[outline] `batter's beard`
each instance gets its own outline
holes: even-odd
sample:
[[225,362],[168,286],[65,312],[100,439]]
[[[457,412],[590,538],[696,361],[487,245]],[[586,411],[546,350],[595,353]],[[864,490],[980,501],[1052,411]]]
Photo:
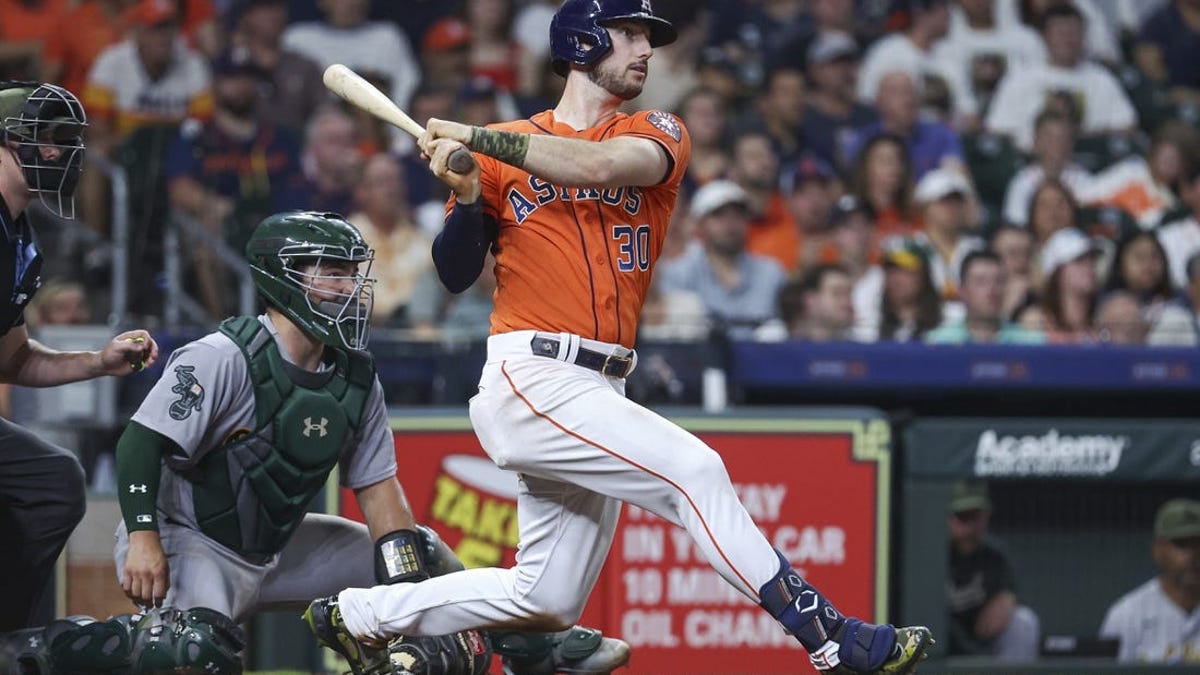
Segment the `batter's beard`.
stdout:
[[642,91],[643,83],[630,83],[625,80],[623,70],[620,75],[612,70],[597,66],[588,71],[589,80],[614,96],[626,101],[636,98]]

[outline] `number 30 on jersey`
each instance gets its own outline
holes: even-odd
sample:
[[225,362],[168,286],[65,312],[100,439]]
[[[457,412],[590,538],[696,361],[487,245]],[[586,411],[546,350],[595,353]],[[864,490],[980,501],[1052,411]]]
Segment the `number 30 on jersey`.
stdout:
[[618,242],[618,251],[617,264],[618,270],[622,272],[645,271],[649,270],[650,256],[650,228],[648,224],[636,225],[621,224],[613,226],[613,239]]

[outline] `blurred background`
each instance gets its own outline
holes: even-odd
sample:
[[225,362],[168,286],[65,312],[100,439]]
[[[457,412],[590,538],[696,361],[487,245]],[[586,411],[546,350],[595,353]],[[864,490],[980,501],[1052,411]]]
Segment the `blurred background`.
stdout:
[[[942,637],[927,672],[1147,672],[1150,664],[1200,663],[1200,541],[1156,525],[1169,498],[1200,498],[1200,322],[1200,0],[654,0],[654,11],[677,25],[679,41],[655,51],[645,89],[627,108],[673,111],[692,134],[692,158],[644,313],[629,397],[717,432],[744,427],[744,419],[862,419],[879,474],[861,483],[877,521],[867,579],[881,579],[869,601],[879,620],[929,623]],[[320,84],[323,67],[340,61],[369,78],[423,124],[430,116],[478,124],[521,118],[553,106],[563,83],[549,68],[548,31],[554,0],[0,0],[0,78],[59,82],[80,96],[89,117],[87,164],[75,222],[36,208],[30,213],[47,253],[42,288],[26,316],[35,338],[59,348],[93,348],[118,329],[147,327],[165,351],[211,331],[226,316],[260,311],[241,252],[250,231],[264,215],[295,207],[346,213],[375,249],[376,300],[371,345],[396,420],[462,414],[482,364],[494,278],[489,272],[458,297],[440,288],[429,251],[448,196],[403,133],[337,101]],[[59,583],[61,612],[101,616],[129,610],[111,571],[111,532],[117,521],[112,450],[123,424],[162,370],[46,390],[0,389],[0,413],[81,454],[91,486],[88,520],[73,537]],[[1176,579],[1179,625],[1152,632],[1177,636],[1178,648],[1134,655],[1105,618],[1117,598],[1154,578]],[[312,665],[314,657],[276,648],[296,626],[269,618],[256,627],[250,662],[262,668]],[[817,457],[798,466],[804,472],[841,471]],[[800,451],[813,441],[810,425],[789,440]],[[836,426],[857,444],[857,427]]]

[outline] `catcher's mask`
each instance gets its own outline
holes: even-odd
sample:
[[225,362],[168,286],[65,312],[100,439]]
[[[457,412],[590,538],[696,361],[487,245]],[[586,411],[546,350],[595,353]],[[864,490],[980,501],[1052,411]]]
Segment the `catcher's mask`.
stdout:
[[246,251],[253,279],[264,298],[312,336],[328,346],[364,351],[368,341],[374,282],[369,276],[374,254],[358,231],[339,214],[294,211],[272,215],[261,222],[251,235]]
[[9,81],[0,83],[0,133],[5,144],[15,147],[15,154],[26,179],[28,187],[52,213],[67,218],[74,218],[74,193],[78,183],[85,151],[84,132],[87,126],[86,115],[80,102],[70,91],[56,85]]

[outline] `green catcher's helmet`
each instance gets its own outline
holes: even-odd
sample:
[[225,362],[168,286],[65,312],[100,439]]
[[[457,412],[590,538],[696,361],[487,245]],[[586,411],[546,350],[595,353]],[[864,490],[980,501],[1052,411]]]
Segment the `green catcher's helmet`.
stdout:
[[[246,251],[253,279],[261,295],[313,337],[330,346],[355,350],[365,350],[368,339],[374,280],[368,277],[374,253],[356,229],[339,214],[304,211],[292,211],[269,216],[257,225],[248,242]],[[357,270],[349,280],[341,274],[322,274],[325,264],[351,262]],[[366,269],[357,269],[363,263]]]
[[158,608],[148,611],[134,627],[129,673],[133,675],[240,675],[243,671],[240,653],[245,644],[244,633],[230,618],[212,609],[196,607],[191,609]]

